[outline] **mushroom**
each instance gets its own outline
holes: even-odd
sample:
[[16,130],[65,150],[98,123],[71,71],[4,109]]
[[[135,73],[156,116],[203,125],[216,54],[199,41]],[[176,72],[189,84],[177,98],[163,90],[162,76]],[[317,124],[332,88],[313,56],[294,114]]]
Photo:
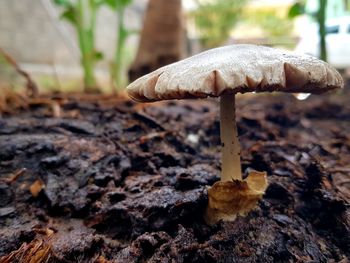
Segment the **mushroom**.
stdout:
[[150,102],[162,100],[203,98],[212,97],[220,97],[220,132],[222,147],[221,181],[208,188],[208,207],[206,211],[205,218],[208,223],[212,224],[220,220],[233,221],[237,215],[244,215],[256,206],[257,202],[263,195],[267,187],[266,172],[252,171],[244,181],[242,177],[240,158],[240,150],[235,115],[235,93],[274,91],[297,93],[309,93],[318,94],[342,88],[344,84],[341,76],[335,69],[325,62],[313,57],[262,46],[250,45],[233,45],[213,49],[161,68],[136,80],[127,87],[127,92],[132,99],[142,102]]

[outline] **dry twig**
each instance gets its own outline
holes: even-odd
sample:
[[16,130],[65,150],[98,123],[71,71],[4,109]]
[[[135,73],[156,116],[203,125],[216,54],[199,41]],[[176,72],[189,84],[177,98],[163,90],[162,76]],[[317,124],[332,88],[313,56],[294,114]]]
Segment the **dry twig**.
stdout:
[[0,178],[0,183],[3,183],[10,184],[17,180],[18,178],[26,172],[26,168],[20,168],[22,169],[17,169],[15,172],[11,173],[9,177],[7,178]]
[[26,84],[28,95],[31,97],[37,97],[38,95],[38,88],[36,84],[32,79],[29,74],[25,71],[21,69],[14,59],[7,53],[2,49],[0,47],[0,52],[7,62],[14,67],[15,70],[22,76],[26,79],[27,83],[27,86]]

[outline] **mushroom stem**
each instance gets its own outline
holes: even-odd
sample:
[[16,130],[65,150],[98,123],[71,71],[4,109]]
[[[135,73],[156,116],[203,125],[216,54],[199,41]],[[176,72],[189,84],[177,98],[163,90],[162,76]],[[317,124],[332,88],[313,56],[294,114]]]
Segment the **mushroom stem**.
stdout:
[[220,132],[222,148],[221,181],[231,181],[234,179],[238,180],[242,180],[241,170],[240,151],[240,147],[239,143],[236,123],[235,110],[235,94],[226,94],[221,96],[220,101]]

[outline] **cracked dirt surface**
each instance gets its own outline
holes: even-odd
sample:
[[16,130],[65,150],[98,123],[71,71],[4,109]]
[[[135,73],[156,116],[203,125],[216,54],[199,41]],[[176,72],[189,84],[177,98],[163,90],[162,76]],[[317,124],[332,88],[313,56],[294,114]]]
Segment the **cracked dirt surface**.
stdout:
[[269,186],[258,207],[247,216],[230,223],[221,222],[213,226],[206,226],[203,216],[207,201],[207,186],[219,180],[220,166],[218,106],[216,100],[174,101],[143,105],[120,99],[85,100],[72,97],[61,101],[61,118],[54,118],[48,106],[37,105],[2,115],[0,122],[0,262],[21,262],[20,259],[36,258],[40,262],[159,262],[346,262],[350,257],[350,165],[350,108],[344,95],[314,96],[305,101],[298,101],[291,95],[259,95],[237,99],[237,115],[242,152],[242,169],[246,172],[252,169],[268,172]]

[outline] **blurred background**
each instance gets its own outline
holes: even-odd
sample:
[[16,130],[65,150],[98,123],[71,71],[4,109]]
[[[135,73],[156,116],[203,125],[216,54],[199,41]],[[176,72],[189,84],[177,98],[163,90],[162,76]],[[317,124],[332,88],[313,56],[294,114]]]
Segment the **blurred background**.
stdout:
[[2,55],[0,61],[0,71],[1,85],[15,88],[22,85],[23,78],[16,73],[16,67],[28,72],[41,91],[89,91],[117,92],[123,90],[128,82],[159,67],[210,48],[235,43],[251,43],[283,48],[313,55],[329,62],[341,71],[346,78],[349,74],[350,62],[350,0],[182,0],[21,0],[1,0],[0,5],[0,46]]

